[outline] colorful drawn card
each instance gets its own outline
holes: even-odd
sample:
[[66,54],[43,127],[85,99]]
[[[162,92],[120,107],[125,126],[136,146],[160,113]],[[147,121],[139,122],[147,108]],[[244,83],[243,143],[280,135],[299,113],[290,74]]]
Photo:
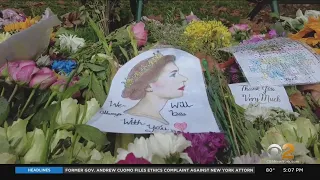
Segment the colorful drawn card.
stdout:
[[147,51],[130,60],[119,69],[112,82],[109,94],[106,101],[101,109],[88,123],[104,132],[144,134],[149,134],[155,132],[175,132],[179,131],[195,133],[210,132],[220,132],[214,116],[211,110],[207,95],[200,63],[198,58],[184,51],[172,48],[160,48]]
[[282,86],[251,86],[247,83],[238,83],[234,84],[229,84],[229,87],[234,97],[236,104],[237,104],[241,106],[246,106],[250,104],[259,104],[260,106],[267,107],[274,107],[279,108],[293,112],[288,96],[284,87]]
[[274,39],[268,40],[250,44],[243,45],[227,48],[223,48],[222,50],[233,53],[236,59],[251,86],[282,85],[312,84],[320,82],[320,58],[312,50],[312,49],[297,41],[286,38],[276,38]]

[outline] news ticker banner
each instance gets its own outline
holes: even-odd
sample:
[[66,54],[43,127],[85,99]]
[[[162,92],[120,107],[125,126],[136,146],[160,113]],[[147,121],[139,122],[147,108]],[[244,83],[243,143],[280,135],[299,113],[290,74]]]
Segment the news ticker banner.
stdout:
[[188,167],[184,166],[180,167],[170,167],[166,166],[160,167],[149,167],[133,166],[129,167],[117,166],[95,167],[77,166],[79,167],[43,167],[39,166],[31,167],[15,167],[15,174],[154,174],[158,173],[165,174],[262,174],[280,174],[299,174],[304,173],[317,172],[320,168],[320,166],[305,166],[301,165],[293,166],[279,166],[281,167],[273,166],[256,166],[246,167],[226,166],[220,167],[213,165],[206,167],[200,167],[196,166]]
[[15,167],[15,174],[123,174],[127,173],[132,174],[132,173],[139,174],[148,174],[148,173],[152,174],[157,173],[170,174],[174,173],[175,174],[189,174],[187,173],[193,174],[197,173],[204,174],[231,174],[229,173],[238,174],[255,174],[255,167]]

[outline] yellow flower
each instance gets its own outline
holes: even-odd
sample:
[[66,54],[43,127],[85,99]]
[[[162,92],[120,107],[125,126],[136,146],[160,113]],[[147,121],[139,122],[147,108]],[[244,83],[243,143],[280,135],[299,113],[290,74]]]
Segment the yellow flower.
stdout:
[[35,24],[39,21],[41,17],[39,16],[32,18],[31,17],[25,18],[27,19],[23,22],[12,23],[5,26],[4,28],[5,32],[16,32],[26,29]]
[[7,32],[6,33],[4,32],[0,34],[0,43],[1,43],[6,40],[10,37],[11,37],[11,34]]
[[217,48],[230,46],[232,37],[231,34],[226,26],[224,26],[222,22],[213,20],[214,21],[192,21],[186,28],[184,34],[187,37],[190,48],[195,51],[202,49],[209,46],[213,49],[217,49]]
[[[289,34],[289,38],[294,39],[292,40],[297,40],[301,42],[305,43],[312,47],[315,51],[316,53],[320,54],[320,49],[315,45],[318,45],[320,42],[320,37],[319,39],[320,33],[320,18],[309,17],[308,21],[305,25],[304,23],[304,28],[302,29],[298,32],[294,34]],[[312,33],[313,32],[313,36],[309,37],[310,36],[304,37],[308,34]]]
[[55,41],[55,36],[56,34],[52,32],[50,36],[50,40]]

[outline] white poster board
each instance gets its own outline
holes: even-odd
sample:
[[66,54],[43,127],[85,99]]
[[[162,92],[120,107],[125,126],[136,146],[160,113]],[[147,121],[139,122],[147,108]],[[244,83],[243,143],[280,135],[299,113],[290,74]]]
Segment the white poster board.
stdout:
[[143,134],[148,134],[156,132],[175,132],[180,131],[193,133],[212,132],[220,132],[214,116],[211,110],[206,91],[200,61],[198,58],[182,50],[171,48],[164,48],[162,49],[154,49],[144,52],[126,63],[120,68],[114,78],[106,101],[101,109],[88,123],[104,132]]
[[227,48],[223,48],[222,50],[233,53],[236,59],[248,81],[253,86],[280,85],[285,85],[312,84],[320,82],[320,61],[319,56],[315,55],[312,49],[296,41],[286,38],[277,38],[269,40]]
[[260,106],[267,107],[276,107],[293,112],[288,96],[284,87],[282,86],[251,86],[247,83],[238,83],[234,84],[229,84],[229,87],[234,97],[236,104],[240,105],[241,106],[246,106],[250,104],[254,104],[258,103]]

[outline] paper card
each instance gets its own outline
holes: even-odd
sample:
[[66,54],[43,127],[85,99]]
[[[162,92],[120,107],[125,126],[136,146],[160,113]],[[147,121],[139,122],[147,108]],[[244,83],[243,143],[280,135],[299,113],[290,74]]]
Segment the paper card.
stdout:
[[175,132],[180,131],[193,133],[212,132],[220,132],[214,116],[211,110],[206,91],[200,61],[198,58],[184,51],[172,48],[161,48],[150,50],[142,53],[129,61],[120,68],[114,78],[106,101],[101,109],[88,123],[104,132],[144,134],[149,134],[155,132]]
[[320,61],[319,56],[317,56],[313,53],[312,49],[296,41],[286,38],[277,38],[268,40],[255,43],[227,48],[223,48],[222,50],[233,53],[236,59],[251,86],[272,85],[286,85],[309,84],[320,83]]
[[234,97],[236,104],[237,104],[241,106],[246,106],[250,104],[252,104],[259,103],[261,107],[262,106],[267,107],[276,107],[293,112],[293,110],[289,100],[288,96],[284,87],[282,86],[251,86],[247,83],[239,83],[235,84],[229,84],[229,87]]

